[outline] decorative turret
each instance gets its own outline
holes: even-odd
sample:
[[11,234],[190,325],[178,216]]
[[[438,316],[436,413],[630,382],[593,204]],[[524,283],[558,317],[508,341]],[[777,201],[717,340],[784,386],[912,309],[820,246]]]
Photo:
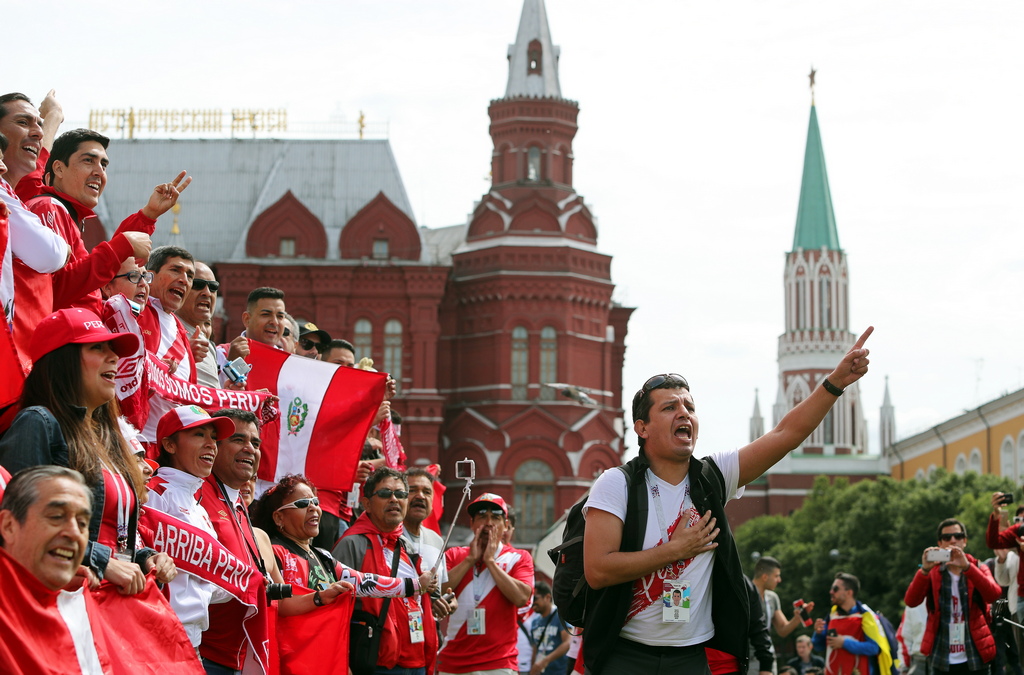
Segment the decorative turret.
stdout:
[[885,382],[885,387],[883,404],[880,408],[880,453],[884,455],[889,448],[893,446],[896,440],[896,430],[894,406],[892,405],[890,395],[888,383],[889,378],[886,375]]
[[763,435],[764,435],[764,419],[760,411],[759,398],[757,389],[755,389],[755,397],[753,413],[750,422],[750,434],[749,441],[752,442]]
[[[792,250],[787,254],[784,278],[785,288],[785,333],[779,337],[779,400],[774,409],[775,422],[812,392],[854,343],[855,335],[849,331],[848,272],[846,256],[840,247],[815,104],[812,100],[800,194]],[[809,454],[861,454],[867,451],[866,427],[859,399],[859,387],[854,383],[803,446],[803,452]]]

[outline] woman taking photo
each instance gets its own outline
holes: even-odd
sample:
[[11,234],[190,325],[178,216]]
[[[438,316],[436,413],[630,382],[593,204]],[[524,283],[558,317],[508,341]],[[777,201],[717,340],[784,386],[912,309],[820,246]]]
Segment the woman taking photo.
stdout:
[[116,585],[123,595],[142,592],[145,582],[144,572],[156,568],[158,581],[166,582],[175,576],[175,567],[168,557],[137,546],[138,502],[145,488],[139,467],[119,429],[115,377],[118,357],[136,353],[140,339],[133,334],[112,334],[93,312],[75,307],[51,314],[38,325],[32,343],[33,368],[27,377],[20,402],[21,410],[0,442],[0,464],[13,474],[32,466],[54,464],[81,471],[93,492],[93,507],[88,548],[83,562],[98,578]]

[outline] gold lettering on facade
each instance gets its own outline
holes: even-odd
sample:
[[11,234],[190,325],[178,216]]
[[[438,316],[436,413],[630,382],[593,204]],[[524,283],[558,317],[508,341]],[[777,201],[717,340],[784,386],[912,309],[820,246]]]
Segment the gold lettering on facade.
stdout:
[[89,117],[89,128],[108,135],[120,134],[124,138],[133,138],[138,134],[189,134],[204,133],[220,135],[230,131],[231,135],[287,131],[287,111],[283,109],[233,109],[228,113],[221,109],[91,109]]

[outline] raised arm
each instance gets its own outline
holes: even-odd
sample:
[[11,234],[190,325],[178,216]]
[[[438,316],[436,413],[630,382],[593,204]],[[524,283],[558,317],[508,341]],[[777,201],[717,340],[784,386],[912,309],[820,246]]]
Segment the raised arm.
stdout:
[[[738,484],[743,486],[758,478],[806,439],[823,420],[837,399],[835,395],[826,390],[824,386],[817,386],[808,397],[787,413],[776,427],[760,438],[739,450],[739,464],[740,472]],[[838,389],[844,389],[860,379],[868,370],[868,350],[863,346],[874,329],[870,326],[861,336],[828,377],[828,382]]]

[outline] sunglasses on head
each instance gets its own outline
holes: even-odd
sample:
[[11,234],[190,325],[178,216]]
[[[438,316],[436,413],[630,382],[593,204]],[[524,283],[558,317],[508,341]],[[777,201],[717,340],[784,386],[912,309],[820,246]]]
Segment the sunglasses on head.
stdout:
[[640,391],[640,397],[653,390],[661,387],[667,383],[679,387],[688,388],[688,382],[682,375],[675,373],[654,375],[645,382]]
[[194,278],[192,281],[192,290],[201,291],[209,287],[210,293],[215,293],[219,290],[220,282],[213,280],[209,280]]
[[386,488],[382,488],[371,494],[384,499],[389,499],[393,496],[399,499],[404,499],[408,498],[409,492],[404,490],[394,490]]
[[143,272],[138,270],[135,270],[124,274],[114,275],[114,279],[123,277],[133,284],[138,284],[140,280],[144,279],[148,283],[152,283],[155,274],[151,271],[147,271]]
[[291,509],[307,509],[310,505],[315,506],[319,506],[320,502],[319,498],[313,497],[315,498],[302,498],[281,506],[276,511]]
[[958,532],[956,533],[944,533],[940,535],[940,540],[945,541],[949,541],[954,539],[959,540],[966,540],[966,534],[962,532]]

